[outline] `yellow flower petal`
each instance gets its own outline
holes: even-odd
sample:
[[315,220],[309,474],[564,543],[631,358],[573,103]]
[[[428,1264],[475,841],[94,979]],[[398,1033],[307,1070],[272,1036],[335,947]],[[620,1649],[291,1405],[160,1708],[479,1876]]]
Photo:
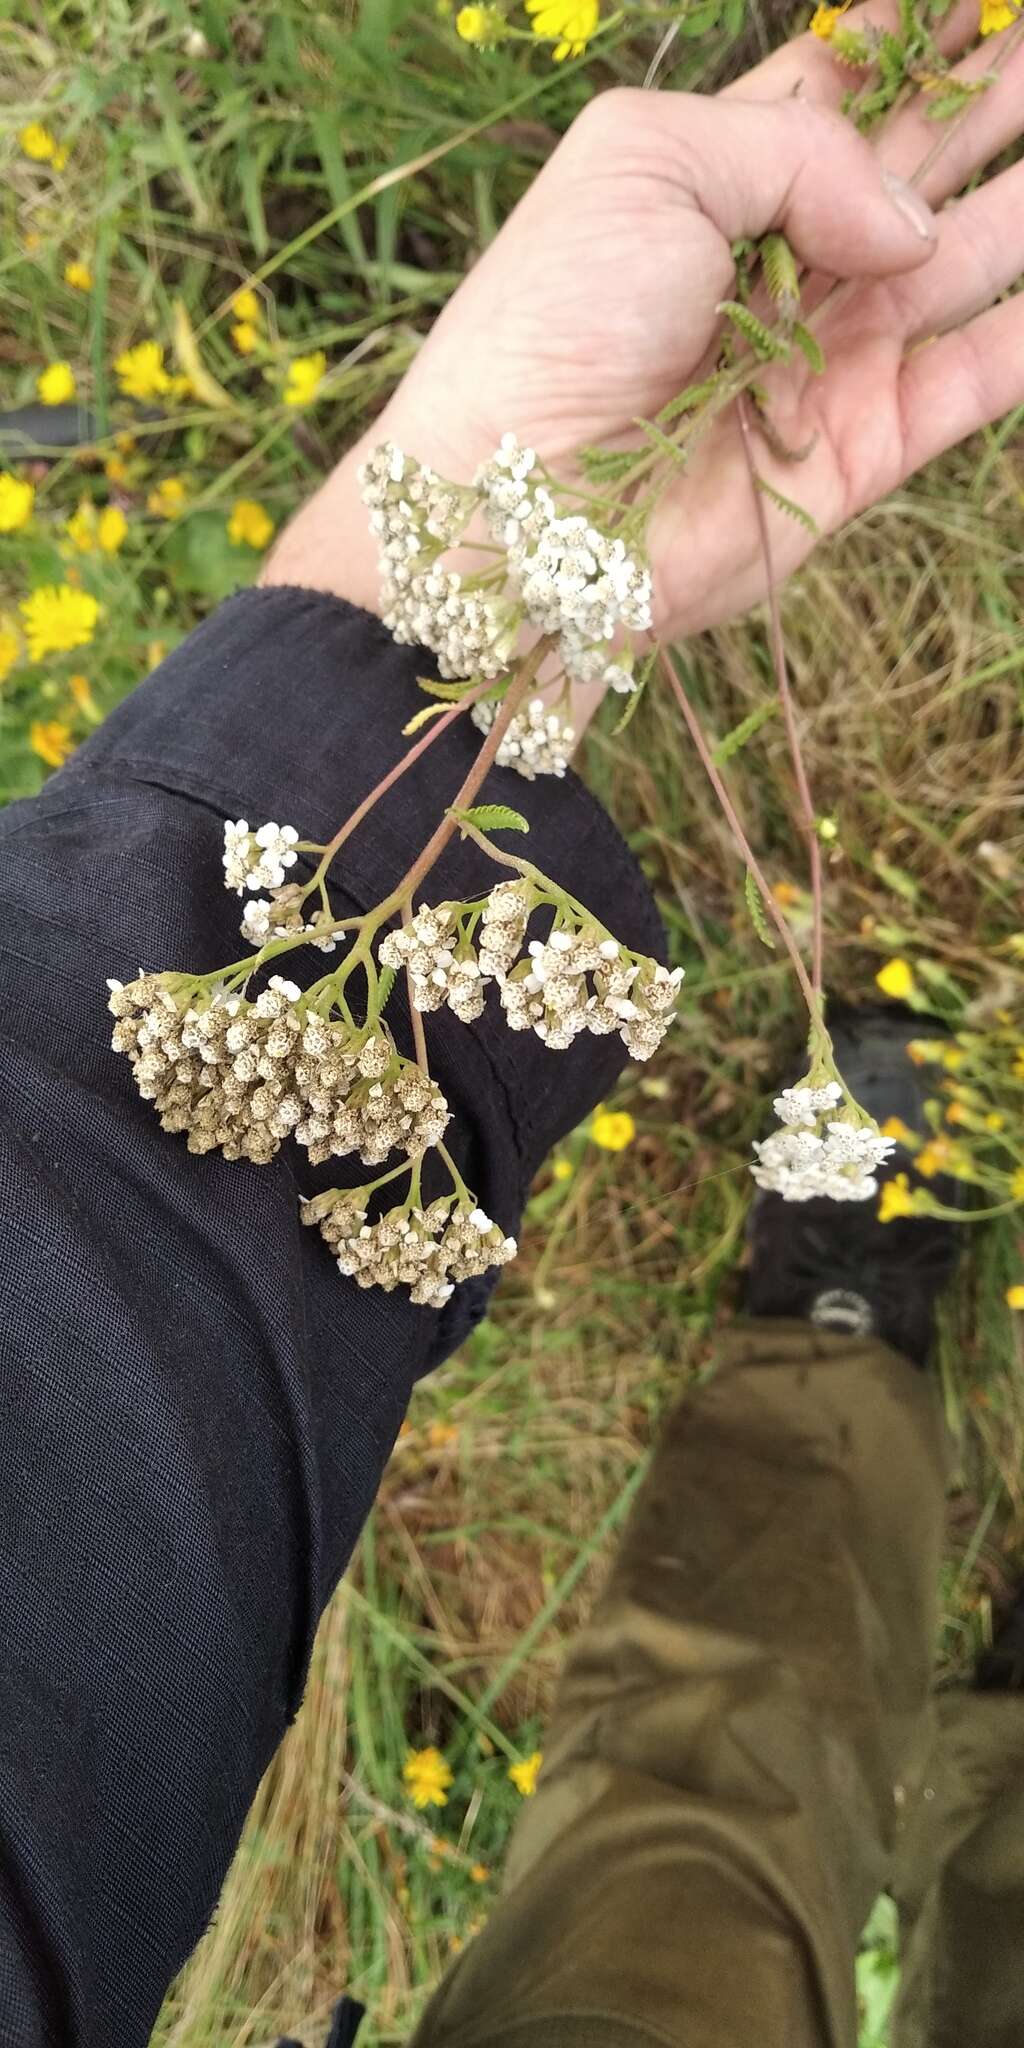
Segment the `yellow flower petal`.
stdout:
[[528,1758],[510,1766],[508,1770],[509,1779],[524,1798],[532,1797],[536,1791],[538,1777],[543,1761],[543,1753],[537,1750]]
[[615,1152],[620,1151],[630,1144],[635,1136],[636,1127],[633,1117],[627,1112],[603,1112],[595,1115],[591,1130],[592,1141],[600,1148]]
[[913,1215],[915,1206],[907,1174],[899,1174],[883,1184],[878,1211],[878,1220],[883,1223],[902,1217]]
[[1019,9],[1008,0],[981,0],[980,32],[983,37],[999,33],[1012,26],[1019,17]]
[[911,1151],[916,1150],[920,1143],[919,1135],[911,1129],[897,1116],[891,1116],[880,1127],[881,1135],[892,1139]]
[[76,383],[72,368],[65,362],[55,362],[44,369],[36,379],[37,394],[43,404],[52,405],[68,402],[75,397]]
[[92,640],[100,609],[97,599],[88,592],[67,584],[43,586],[33,591],[20,606],[31,661],[40,661],[49,654],[69,651]]
[[253,323],[245,321],[239,321],[230,330],[232,341],[237,351],[242,355],[247,355],[253,352],[257,346],[259,339],[259,332]]
[[147,509],[155,515],[169,520],[178,517],[184,508],[188,494],[187,485],[181,476],[170,476],[161,480],[150,493],[147,499]]
[[569,1159],[561,1158],[554,1161],[552,1168],[553,1179],[557,1182],[566,1182],[573,1176],[573,1167]]
[[23,527],[31,516],[34,500],[34,486],[8,472],[0,472],[0,534],[10,533]]
[[0,614],[0,684],[4,681],[19,660],[21,653],[21,640],[14,621],[9,614]]
[[122,391],[125,395],[140,401],[169,393],[171,381],[164,367],[162,345],[148,339],[123,352],[114,359],[114,369],[119,379]]
[[235,502],[227,527],[229,538],[237,545],[247,545],[255,549],[263,549],[274,534],[274,523],[259,501],[240,499]]
[[80,260],[72,260],[67,263],[64,270],[64,280],[71,288],[84,292],[88,292],[92,289],[94,281],[92,272],[88,264]]
[[73,700],[78,710],[93,724],[100,723],[103,715],[94,699],[88,679],[85,675],[76,673],[68,677],[68,687]]
[[498,6],[490,5],[469,5],[461,8],[456,16],[455,23],[456,32],[465,41],[479,47],[493,47],[507,37],[508,29],[506,21]]
[[25,155],[35,161],[49,161],[55,156],[58,146],[53,133],[40,122],[31,122],[21,130],[18,138],[20,146]]
[[318,351],[306,357],[297,357],[289,364],[283,396],[286,404],[297,407],[303,407],[311,403],[317,394],[327,368],[327,358],[323,351]]
[[75,549],[81,553],[89,553],[94,549],[96,538],[96,517],[94,509],[90,501],[83,499],[75,512],[65,523],[65,530]]
[[1017,1283],[1007,1288],[1005,1298],[1008,1306],[1013,1310],[1017,1311],[1024,1310],[1024,1284]]
[[74,749],[75,743],[69,727],[59,720],[35,721],[30,725],[29,738],[31,747],[46,764],[53,768],[59,768]]
[[97,542],[101,551],[108,554],[114,554],[118,552],[123,543],[128,531],[128,524],[125,514],[119,506],[109,504],[100,514],[97,527]]
[[257,323],[261,317],[262,309],[261,302],[256,292],[251,287],[243,286],[233,296],[230,303],[232,312],[239,321],[246,323]]
[[415,1806],[420,1809],[433,1805],[443,1807],[447,1802],[447,1790],[453,1782],[453,1774],[443,1755],[435,1748],[430,1747],[420,1750],[409,1750],[403,1768],[403,1779]]
[[1016,1200],[1024,1202],[1024,1166],[1015,1170],[1011,1180],[1010,1189],[1012,1197]]
[[915,990],[915,981],[912,968],[905,959],[895,958],[886,963],[876,974],[876,983],[883,993],[894,999],[903,1000],[910,996]]

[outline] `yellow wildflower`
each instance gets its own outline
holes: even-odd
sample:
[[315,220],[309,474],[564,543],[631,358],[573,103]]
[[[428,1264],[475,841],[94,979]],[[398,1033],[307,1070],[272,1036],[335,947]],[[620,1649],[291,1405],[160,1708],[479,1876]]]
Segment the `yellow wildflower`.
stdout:
[[818,5],[810,23],[810,29],[813,34],[823,40],[831,39],[837,22],[847,10],[852,0],[842,0],[842,4],[836,5],[826,4],[826,0],[822,0],[822,4]]
[[51,768],[59,768],[74,749],[75,743],[69,727],[59,720],[33,721],[29,732],[30,745],[39,757]]
[[234,504],[227,528],[230,540],[237,545],[247,545],[254,549],[263,549],[274,534],[274,523],[262,505],[257,500],[239,499]]
[[56,139],[50,130],[41,123],[34,121],[21,130],[18,138],[20,146],[24,154],[34,161],[49,161],[56,155],[58,147]]
[[236,349],[241,355],[247,355],[253,352],[258,344],[259,336],[257,328],[253,323],[246,321],[238,321],[231,329],[231,338]]
[[303,407],[311,403],[316,396],[327,367],[327,358],[323,351],[318,351],[308,356],[295,358],[289,366],[283,396],[286,404],[296,407]]
[[231,309],[237,320],[248,323],[255,323],[259,321],[262,311],[261,302],[256,292],[250,286],[243,286],[233,296],[230,303]]
[[143,401],[155,396],[166,395],[170,389],[171,381],[164,367],[162,345],[148,339],[123,352],[114,359],[114,369],[120,381],[122,391],[126,396]]
[[88,643],[92,639],[100,609],[98,601],[89,593],[65,583],[59,586],[50,585],[37,588],[20,605],[31,661],[41,661],[49,654],[64,652]]
[[526,0],[526,11],[533,16],[533,30],[536,35],[548,39],[559,38],[553,56],[555,62],[561,62],[567,57],[580,55],[597,30],[599,16],[599,0]]
[[919,1134],[910,1129],[898,1116],[890,1116],[880,1127],[881,1136],[892,1139],[909,1150],[915,1150],[920,1142]]
[[492,5],[467,5],[460,9],[455,20],[456,33],[466,42],[482,47],[492,47],[507,36],[507,23],[499,8]]
[[878,1212],[878,1220],[884,1224],[898,1217],[910,1216],[914,1214],[914,1197],[910,1189],[908,1177],[904,1172],[883,1184]]
[[0,473],[0,533],[6,534],[17,530],[25,525],[31,516],[34,499],[34,486],[5,471]]
[[469,1874],[472,1882],[476,1884],[483,1884],[489,1881],[490,1873],[489,1867],[481,1863],[476,1863],[471,1866]]
[[591,1129],[592,1141],[600,1148],[615,1152],[620,1151],[630,1144],[635,1136],[636,1127],[633,1117],[627,1112],[612,1112],[603,1111],[596,1113]]
[[119,551],[127,535],[128,525],[124,512],[117,505],[108,505],[100,514],[97,526],[97,542],[101,551],[108,554],[114,554]]
[[1014,1077],[1020,1079],[1024,1079],[1024,1046],[1017,1046],[1015,1049],[1015,1058],[1012,1072]]
[[941,1132],[926,1143],[915,1159],[916,1170],[927,1179],[942,1171],[952,1171],[963,1158],[962,1149]]
[[1024,1309],[1024,1285],[1017,1283],[1007,1288],[1005,1298],[1010,1309],[1018,1311]]
[[967,1057],[966,1051],[962,1047],[954,1046],[944,1052],[942,1058],[942,1065],[947,1071],[956,1072],[963,1064]]
[[68,687],[76,707],[93,724],[100,723],[103,715],[96,703],[87,677],[79,672],[68,677]]
[[561,1158],[554,1161],[552,1168],[553,1179],[557,1182],[566,1182],[572,1177],[573,1169],[571,1162],[567,1159]]
[[945,1121],[953,1125],[961,1125],[968,1122],[970,1112],[960,1101],[953,1101],[945,1111]]
[[1008,0],[981,0],[981,9],[980,32],[983,37],[998,33],[1012,26],[1019,17],[1019,8]]
[[146,655],[149,672],[160,666],[166,656],[167,650],[167,644],[163,640],[153,639],[147,644]]
[[69,401],[75,397],[76,383],[72,368],[65,362],[59,361],[47,366],[37,377],[36,386],[38,397],[43,404],[55,405]]
[[436,1748],[428,1747],[421,1750],[409,1750],[403,1768],[403,1779],[415,1806],[420,1809],[433,1805],[443,1807],[447,1802],[447,1790],[453,1782],[453,1774],[447,1762]]
[[508,1770],[509,1779],[524,1798],[532,1797],[536,1791],[538,1777],[543,1761],[543,1753],[537,1750],[529,1758],[511,1765]]
[[886,963],[876,974],[876,983],[883,993],[892,998],[900,1000],[908,998],[915,991],[915,982],[912,968],[905,959],[895,958]]
[[772,887],[771,893],[777,905],[784,909],[790,907],[799,901],[801,893],[798,887],[788,880],[781,880]]
[[123,485],[127,478],[127,466],[122,456],[118,454],[112,454],[105,459],[104,466],[104,472],[107,479],[116,485]]
[[162,479],[150,493],[147,499],[147,509],[155,515],[170,520],[179,516],[183,509],[187,498],[187,487],[181,476],[170,476]]
[[52,169],[56,172],[61,172],[66,167],[70,153],[68,144],[60,144],[55,150],[51,159]]
[[89,499],[82,499],[76,511],[65,523],[65,530],[75,549],[81,553],[90,553],[95,549],[97,538],[97,525],[95,509]]
[[1011,1195],[1015,1200],[1024,1201],[1024,1167],[1020,1167],[1015,1170],[1011,1180]]
[[88,264],[80,260],[72,260],[67,263],[64,270],[64,282],[73,289],[88,293],[93,287],[93,274]]
[[1005,1127],[1005,1118],[999,1112],[989,1112],[984,1119],[985,1129],[992,1133],[1000,1133]]
[[21,640],[14,621],[8,614],[0,614],[0,684],[4,681],[18,661],[21,651]]

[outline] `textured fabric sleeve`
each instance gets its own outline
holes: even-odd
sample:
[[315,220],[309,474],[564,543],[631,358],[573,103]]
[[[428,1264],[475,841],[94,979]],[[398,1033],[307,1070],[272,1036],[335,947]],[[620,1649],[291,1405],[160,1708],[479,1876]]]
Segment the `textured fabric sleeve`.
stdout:
[[[0,2045],[9,2048],[135,2048],[148,2040],[164,1990],[204,1929],[256,1786],[301,1698],[312,1637],[372,1500],[416,1378],[448,1353],[487,1306],[487,1283],[466,1282],[441,1313],[343,1281],[317,1233],[300,1225],[297,1198],[342,1179],[337,1163],[311,1172],[292,1145],[266,1167],[189,1154],[135,1094],[127,1061],[111,1052],[105,978],[176,966],[208,971],[241,955],[239,899],[221,886],[224,818],[276,819],[323,843],[398,756],[426,656],[395,647],[378,621],[322,594],[273,588],[232,598],[117,710],[39,795],[0,815],[0,1218],[5,1304],[0,1357]],[[432,1067],[453,1108],[457,1156],[486,1211],[513,1232],[530,1179],[548,1147],[606,1091],[625,1058],[617,1038],[587,1038],[554,1055],[530,1034],[507,1035],[493,1004],[471,1028],[443,1012],[428,1022]],[[594,906],[628,944],[661,955],[661,933],[645,884],[613,826],[576,778],[530,784],[496,769],[484,793],[529,812],[531,857]],[[475,744],[459,720],[352,837],[331,892],[343,915],[372,906],[400,877],[462,781]],[[429,894],[465,894],[495,877],[480,851],[460,843],[444,855]],[[322,956],[301,954],[307,980],[324,971]],[[403,1004],[394,1003],[396,1036],[408,1052]]]

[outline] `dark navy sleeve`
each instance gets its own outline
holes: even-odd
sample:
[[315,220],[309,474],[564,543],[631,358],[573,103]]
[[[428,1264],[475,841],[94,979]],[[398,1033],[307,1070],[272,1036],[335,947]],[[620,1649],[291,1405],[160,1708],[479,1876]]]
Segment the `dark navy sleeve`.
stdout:
[[[372,1501],[416,1378],[446,1356],[487,1307],[488,1282],[464,1282],[441,1313],[343,1280],[317,1232],[300,1225],[299,1197],[339,1181],[338,1163],[311,1171],[293,1145],[264,1167],[189,1153],[135,1093],[128,1061],[111,1051],[106,979],[170,967],[207,971],[241,956],[240,899],[222,887],[223,820],[274,818],[323,843],[397,758],[429,656],[395,646],[377,619],[323,594],[274,587],[232,598],[125,701],[38,795],[0,814],[0,1228],[4,1305],[0,1346],[0,2048],[143,2048],[169,1982],[204,1931],[260,1778],[301,1701],[313,1635]],[[508,1034],[494,1000],[472,1027],[443,1011],[427,1021],[432,1068],[453,1109],[458,1161],[488,1213],[514,1233],[531,1178],[548,1148],[601,1098],[626,1058],[617,1037],[584,1037],[555,1054],[529,1033]],[[662,956],[662,935],[645,882],[610,820],[575,776],[532,783],[494,769],[484,792],[529,814],[531,859],[563,881],[629,945]],[[480,737],[459,719],[353,835],[330,879],[341,915],[373,906],[404,872],[462,782]],[[480,850],[460,842],[445,853],[427,895],[466,895],[498,877]],[[393,1002],[395,1036],[408,1052],[404,1004]]]

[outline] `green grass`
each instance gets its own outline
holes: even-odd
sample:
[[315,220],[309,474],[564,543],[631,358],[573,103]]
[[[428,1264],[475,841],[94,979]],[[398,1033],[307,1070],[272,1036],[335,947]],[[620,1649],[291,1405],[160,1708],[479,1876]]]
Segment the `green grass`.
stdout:
[[[506,1764],[539,1744],[566,1635],[589,1603],[665,1402],[712,1361],[716,1328],[733,1310],[747,1199],[746,1155],[773,1081],[800,1046],[801,1016],[788,973],[752,936],[736,864],[714,804],[668,706],[651,694],[621,743],[590,739],[588,777],[627,831],[655,887],[689,987],[684,1017],[651,1070],[632,1070],[617,1098],[637,1118],[635,1144],[613,1157],[580,1132],[564,1147],[570,1178],[542,1175],[491,1320],[419,1391],[351,1576],[324,1618],[305,1708],[261,1789],[213,1926],[166,2006],[156,2035],[163,2048],[241,2048],[293,2031],[318,2048],[332,2002],[346,1985],[370,2005],[364,2048],[400,2042],[449,1956],[490,1904],[517,1798]],[[395,0],[317,10],[299,0],[259,6],[16,3],[0,29],[4,245],[0,405],[25,405],[46,361],[68,359],[99,428],[91,448],[38,467],[34,526],[0,541],[0,612],[68,570],[63,523],[83,496],[107,502],[103,458],[130,427],[126,545],[114,560],[82,555],[70,564],[106,608],[93,645],[39,666],[19,660],[0,687],[0,796],[30,794],[46,772],[30,740],[34,723],[56,720],[81,739],[91,719],[68,679],[83,673],[101,715],[222,596],[257,573],[258,555],[226,539],[233,500],[255,497],[280,524],[391,390],[432,316],[596,86],[641,80],[664,20],[612,30],[588,63],[553,68],[545,51],[517,44],[485,58],[459,45],[442,15]],[[865,994],[881,961],[897,951],[921,963],[939,1002],[1020,1003],[1002,942],[1017,929],[1024,840],[1020,759],[1023,437],[1014,419],[942,465],[815,558],[786,594],[786,628],[817,805],[840,822],[828,875],[830,979],[843,995]],[[950,1518],[941,1671],[965,1671],[1014,1579],[1023,1548],[1024,1357],[1003,1293],[1024,1265],[1016,1226],[980,1233],[944,1323],[941,1373],[962,1444]],[[730,763],[730,782],[772,880],[805,887],[784,738],[771,719]],[[177,403],[165,419],[141,419],[119,395],[110,365],[120,349],[150,335],[170,347],[178,301],[229,404]],[[690,689],[717,741],[764,702],[770,683],[762,619],[708,634],[687,649]],[[738,18],[701,9],[675,82],[713,83],[737,58],[787,32],[789,8]],[[402,1789],[401,1764],[408,1744],[440,1744],[457,1774],[446,1808],[417,1817]],[[250,273],[262,278],[265,346],[245,360],[231,347],[227,299]],[[322,348],[332,367],[321,401],[300,415],[280,402],[286,360]],[[70,169],[56,176],[24,159],[15,137],[28,118],[43,118],[73,147]],[[865,1970],[865,2048],[883,2039],[889,1929],[878,1925]],[[148,493],[167,474],[188,479],[188,508],[174,523],[147,512]],[[85,253],[96,275],[87,298],[62,283],[64,263]],[[190,55],[185,37],[199,27],[210,54]]]

